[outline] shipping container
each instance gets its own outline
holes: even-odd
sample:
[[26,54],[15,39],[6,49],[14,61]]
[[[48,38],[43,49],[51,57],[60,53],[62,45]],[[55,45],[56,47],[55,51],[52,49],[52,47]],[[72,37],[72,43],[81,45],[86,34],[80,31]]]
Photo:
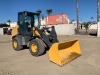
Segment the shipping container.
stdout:
[[50,25],[61,24],[68,24],[68,18],[67,14],[58,14],[56,15],[48,16],[45,18],[46,24],[46,25]]

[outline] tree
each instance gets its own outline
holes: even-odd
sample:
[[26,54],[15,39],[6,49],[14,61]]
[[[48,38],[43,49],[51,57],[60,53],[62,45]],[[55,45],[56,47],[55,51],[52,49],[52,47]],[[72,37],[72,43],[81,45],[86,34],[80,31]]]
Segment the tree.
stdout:
[[91,25],[95,23],[92,22],[85,22],[81,24],[84,25],[85,29],[86,29],[86,33],[88,33],[88,30]]
[[51,12],[52,14],[52,9],[47,9],[46,11],[49,16],[50,16]]
[[7,22],[9,23],[9,26],[11,22],[10,18]]

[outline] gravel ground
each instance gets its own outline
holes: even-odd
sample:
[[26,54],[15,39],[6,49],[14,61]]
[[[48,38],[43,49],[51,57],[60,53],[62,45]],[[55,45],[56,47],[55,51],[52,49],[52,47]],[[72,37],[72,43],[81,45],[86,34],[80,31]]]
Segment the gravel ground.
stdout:
[[46,54],[39,57],[35,57],[31,55],[28,49],[20,50],[22,51],[17,51],[13,50],[10,36],[6,35],[0,35],[0,75],[100,75],[100,38],[94,36],[84,35],[81,36],[81,35],[66,36],[62,35],[63,36],[58,36],[58,40],[59,38],[60,42],[62,42],[75,39],[77,38],[79,39],[82,55],[76,59],[65,65],[66,66],[61,67],[51,62],[50,62],[48,54],[48,51]]

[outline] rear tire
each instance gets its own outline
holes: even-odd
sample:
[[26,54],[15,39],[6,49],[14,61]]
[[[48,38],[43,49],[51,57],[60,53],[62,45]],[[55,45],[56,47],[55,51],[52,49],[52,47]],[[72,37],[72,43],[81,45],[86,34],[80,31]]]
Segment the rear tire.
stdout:
[[13,38],[12,41],[12,45],[14,50],[18,51],[23,49],[23,48],[22,44],[21,46],[18,39],[17,38]]
[[39,56],[44,54],[45,50],[44,44],[42,40],[38,39],[33,39],[35,40],[31,40],[29,47],[29,49],[30,53],[34,56]]

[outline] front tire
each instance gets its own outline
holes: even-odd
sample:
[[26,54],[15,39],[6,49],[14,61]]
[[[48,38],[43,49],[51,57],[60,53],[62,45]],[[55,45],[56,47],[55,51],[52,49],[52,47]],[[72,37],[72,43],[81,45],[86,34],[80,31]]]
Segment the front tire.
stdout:
[[18,51],[23,49],[23,48],[22,44],[21,46],[18,39],[17,38],[13,38],[12,41],[12,45],[14,50]]
[[29,47],[29,49],[30,53],[34,56],[39,56],[44,54],[45,50],[44,44],[42,40],[38,39],[33,39],[35,40],[31,40]]

